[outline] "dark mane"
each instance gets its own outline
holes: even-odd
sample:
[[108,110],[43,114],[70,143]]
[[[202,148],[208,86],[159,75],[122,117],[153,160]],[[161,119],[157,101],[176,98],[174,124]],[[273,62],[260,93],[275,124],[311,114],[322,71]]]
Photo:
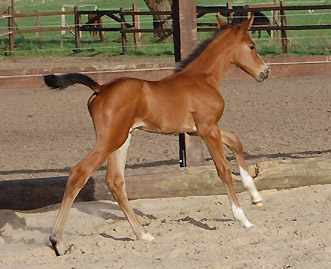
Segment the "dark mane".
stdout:
[[229,26],[224,29],[220,30],[216,30],[211,38],[207,39],[199,44],[188,57],[183,60],[184,61],[179,62],[177,66],[176,67],[175,72],[178,72],[182,70],[189,64],[195,60],[201,53],[215,38],[216,37],[223,33],[225,29],[227,29],[232,26],[229,25]]

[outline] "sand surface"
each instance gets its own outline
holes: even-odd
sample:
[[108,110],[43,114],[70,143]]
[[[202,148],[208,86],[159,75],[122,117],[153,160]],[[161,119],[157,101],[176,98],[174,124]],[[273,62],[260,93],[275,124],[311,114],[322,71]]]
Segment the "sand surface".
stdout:
[[117,204],[109,201],[102,201],[74,204],[64,235],[69,252],[64,257],[56,257],[48,243],[48,237],[53,224],[58,206],[50,206],[42,209],[26,212],[16,212],[8,210],[0,210],[0,268],[158,268],[308,268],[321,268],[326,269],[331,267],[331,185],[314,186],[282,191],[263,191],[264,207],[251,206],[247,193],[240,194],[239,198],[248,218],[256,225],[250,229],[243,228],[238,222],[234,222],[226,196],[193,197],[131,201],[133,206],[147,230],[157,238],[152,242],[137,240]]

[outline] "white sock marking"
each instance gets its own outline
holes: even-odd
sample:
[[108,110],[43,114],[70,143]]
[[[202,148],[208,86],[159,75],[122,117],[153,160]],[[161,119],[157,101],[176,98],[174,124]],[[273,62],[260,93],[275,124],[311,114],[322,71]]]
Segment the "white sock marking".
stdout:
[[248,228],[254,226],[251,222],[249,222],[244,213],[241,207],[237,207],[233,202],[232,207],[232,209],[234,217],[234,218],[242,223],[244,227]]
[[247,190],[251,196],[254,203],[262,201],[262,197],[261,196],[257,190],[253,179],[246,170],[239,166],[240,174],[242,181],[243,185]]

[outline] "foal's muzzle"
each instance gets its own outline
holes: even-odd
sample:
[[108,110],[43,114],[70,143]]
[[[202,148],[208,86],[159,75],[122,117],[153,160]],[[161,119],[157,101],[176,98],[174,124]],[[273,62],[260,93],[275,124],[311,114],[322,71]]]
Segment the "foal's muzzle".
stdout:
[[261,82],[268,78],[270,72],[270,68],[268,67],[265,72],[260,72],[259,74],[259,78],[257,79],[260,83]]

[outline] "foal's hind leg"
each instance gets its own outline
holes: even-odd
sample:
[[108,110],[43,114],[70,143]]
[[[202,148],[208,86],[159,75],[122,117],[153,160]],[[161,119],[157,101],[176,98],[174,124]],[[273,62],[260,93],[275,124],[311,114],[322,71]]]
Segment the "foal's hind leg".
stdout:
[[206,143],[210,153],[212,157],[216,167],[218,175],[221,179],[225,185],[228,195],[230,203],[232,207],[232,211],[235,219],[240,221],[245,227],[249,227],[253,226],[248,220],[245,215],[240,205],[233,185],[230,167],[229,162],[226,160],[222,144],[222,140],[221,133],[219,126],[216,124],[212,126],[207,126],[204,128],[198,128],[201,136]]
[[222,142],[232,151],[235,156],[236,159],[239,166],[240,175],[242,180],[243,185],[251,196],[253,204],[255,204],[259,206],[262,206],[262,198],[258,191],[257,191],[253,178],[249,175],[247,165],[245,159],[244,160],[243,148],[242,144],[239,139],[235,134],[220,128],[221,132]]
[[114,198],[118,203],[126,217],[138,239],[142,239],[144,240],[151,241],[155,238],[145,231],[145,230],[137,217],[131,207],[128,200],[126,191],[125,186],[124,172],[127,152],[130,142],[130,133],[127,141],[123,144],[121,148],[114,152],[109,156],[108,165],[108,169],[106,179],[106,183],[112,194]]
[[114,149],[112,149],[104,144],[98,142],[89,154],[80,162],[76,166],[72,168],[69,176],[67,184],[59,211],[56,220],[53,230],[50,237],[50,240],[57,255],[65,255],[65,250],[61,242],[62,238],[63,231],[69,214],[70,209],[75,199],[79,192],[83,187],[93,172],[95,172],[105,161],[110,153]]
[[105,161],[109,155],[109,154],[115,149],[99,141],[96,145],[84,159],[71,169],[67,184],[62,201],[56,220],[53,230],[49,238],[55,251],[57,255],[64,255],[65,251],[64,247],[62,243],[62,236],[63,232],[69,213],[71,207],[75,199],[79,192],[83,187],[93,172],[95,172]]

